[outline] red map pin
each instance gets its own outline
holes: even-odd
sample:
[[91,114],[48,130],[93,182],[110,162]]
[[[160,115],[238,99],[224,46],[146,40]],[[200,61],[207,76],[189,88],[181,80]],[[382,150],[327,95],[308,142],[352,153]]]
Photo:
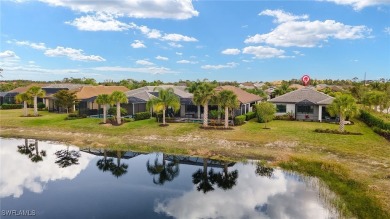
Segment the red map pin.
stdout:
[[310,81],[310,77],[308,75],[304,75],[304,77],[303,75],[301,79],[302,81],[304,86],[307,86],[308,85]]

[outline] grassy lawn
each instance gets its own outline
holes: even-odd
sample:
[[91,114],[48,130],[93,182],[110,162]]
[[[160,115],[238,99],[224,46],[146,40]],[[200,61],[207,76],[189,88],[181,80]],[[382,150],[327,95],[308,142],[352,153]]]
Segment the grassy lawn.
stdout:
[[199,128],[200,124],[184,123],[174,123],[166,127],[159,127],[154,119],[126,123],[120,126],[100,125],[101,119],[90,118],[74,120],[65,120],[66,115],[42,112],[43,117],[33,118],[21,118],[21,110],[1,110],[0,114],[1,130],[0,135],[4,137],[24,137],[63,141],[80,146],[104,147],[148,151],[162,151],[166,153],[173,153],[186,154],[216,158],[241,160],[246,159],[266,159],[273,165],[319,177],[345,201],[348,211],[359,218],[390,218],[390,143],[380,136],[376,134],[364,124],[355,120],[355,125],[346,126],[346,131],[362,133],[364,135],[338,135],[313,132],[315,128],[328,129],[337,129],[339,125],[325,123],[290,121],[274,121],[266,125],[272,129],[263,129],[264,125],[251,120],[242,126],[236,127],[232,130],[204,130]]

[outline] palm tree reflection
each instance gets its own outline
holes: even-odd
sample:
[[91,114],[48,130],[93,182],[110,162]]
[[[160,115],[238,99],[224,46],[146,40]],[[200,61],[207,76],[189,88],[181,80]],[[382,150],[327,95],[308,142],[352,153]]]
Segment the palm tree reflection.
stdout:
[[109,167],[111,168],[109,169],[112,174],[118,178],[119,177],[127,173],[127,171],[128,165],[120,162],[121,161],[121,157],[126,153],[122,151],[117,151],[116,156],[117,154],[117,162],[115,166],[115,164]]
[[78,162],[81,155],[79,151],[73,150],[69,150],[69,146],[67,146],[67,149],[57,151],[55,154],[56,155],[58,159],[54,162],[57,164],[62,168],[65,168],[73,165],[77,165],[79,164]]
[[28,139],[25,139],[25,143],[26,144],[17,146],[18,148],[18,152],[22,154],[27,155],[30,159],[31,161],[36,163],[41,161],[44,159],[42,158],[46,156],[46,152],[45,150],[41,150],[39,153],[38,142],[38,140],[35,140],[35,142],[30,144],[28,144]]
[[228,162],[224,162],[224,166],[223,171],[224,172],[216,174],[216,176],[215,180],[217,184],[218,187],[224,190],[228,190],[233,188],[236,184],[236,181],[238,177],[238,170],[231,171],[230,173],[228,170]]
[[193,179],[193,183],[196,185],[198,185],[197,188],[198,191],[203,191],[201,192],[206,193],[214,190],[214,188],[213,186],[216,182],[217,174],[213,172],[215,171],[212,169],[211,168],[209,172],[207,172],[208,164],[207,165],[208,160],[209,159],[205,158],[203,160],[203,169],[199,169],[192,175]]
[[158,154],[154,160],[154,164],[150,164],[149,160],[148,160],[146,165],[147,167],[147,171],[152,175],[158,176],[156,180],[156,177],[153,177],[153,180],[154,184],[162,185],[166,182],[169,181],[169,182],[179,175],[179,164],[177,159],[176,159],[172,162],[167,163],[166,160],[166,155],[163,153],[162,163],[159,163],[158,158]]
[[98,160],[96,164],[99,170],[104,171],[102,172],[109,171],[115,166],[115,165],[113,161],[113,158],[107,158],[107,152],[105,149],[103,153],[104,155],[104,157],[103,158]]

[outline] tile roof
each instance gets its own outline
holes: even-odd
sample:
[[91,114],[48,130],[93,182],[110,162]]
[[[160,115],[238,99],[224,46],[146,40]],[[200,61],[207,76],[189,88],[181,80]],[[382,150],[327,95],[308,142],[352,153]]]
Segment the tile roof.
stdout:
[[31,87],[35,86],[42,87],[46,85],[44,84],[30,84],[30,85],[23,87],[19,87],[14,89],[10,91],[7,92],[11,93],[23,93],[30,89]]
[[81,100],[82,99],[87,99],[92,97],[97,96],[101,94],[109,94],[109,95],[115,91],[120,91],[124,92],[129,91],[129,89],[123,86],[106,86],[100,85],[98,86],[83,86],[76,89],[74,89],[72,90],[77,92],[76,93],[77,99]]
[[131,100],[131,98],[133,98],[139,102],[147,102],[151,98],[156,96],[154,95],[156,92],[154,89],[157,87],[163,88],[164,89],[169,88],[173,88],[175,94],[181,98],[182,99],[188,98],[192,98],[193,96],[192,94],[186,91],[186,86],[163,85],[162,85],[159,86],[147,86],[132,90],[126,92],[126,96]]
[[246,91],[234,86],[227,85],[225,86],[220,86],[214,89],[217,91],[228,90],[232,91],[237,95],[237,99],[242,103],[244,104],[259,101],[263,99],[260,96],[246,92]]
[[309,88],[301,88],[303,89],[296,90],[283,95],[277,97],[273,99],[269,100],[269,102],[278,103],[297,103],[306,100],[311,102],[315,104],[321,104],[326,105],[332,103],[334,98],[321,92],[319,92],[313,89]]
[[77,89],[81,87],[85,86],[87,85],[81,84],[74,84],[62,83],[60,84],[52,84],[42,87],[43,88],[54,88],[65,89],[72,90]]

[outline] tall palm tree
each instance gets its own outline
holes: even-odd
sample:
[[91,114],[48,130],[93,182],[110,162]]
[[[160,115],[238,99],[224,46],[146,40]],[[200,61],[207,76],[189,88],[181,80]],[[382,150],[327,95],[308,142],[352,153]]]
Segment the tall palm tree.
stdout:
[[343,95],[336,96],[336,97],[333,101],[327,108],[328,112],[333,116],[338,115],[340,120],[339,125],[339,130],[340,132],[344,132],[344,122],[346,117],[352,117],[358,114],[359,110],[355,100],[351,95],[347,94],[341,94]]
[[31,96],[27,93],[19,93],[19,94],[15,96],[15,98],[16,102],[21,103],[19,102],[23,102],[24,107],[23,108],[23,114],[26,118],[28,114],[28,112],[27,103],[31,101]]
[[116,103],[117,117],[117,124],[120,125],[121,123],[121,119],[120,104],[123,103],[128,103],[128,101],[127,97],[125,93],[120,91],[114,91],[111,95],[110,97],[112,101]]
[[232,110],[240,106],[237,98],[237,95],[232,91],[228,90],[224,90],[220,92],[219,92],[217,96],[221,105],[225,110],[224,127],[227,128],[228,128],[228,124],[229,110],[230,108]]
[[107,94],[101,94],[97,96],[96,101],[99,105],[103,105],[103,123],[106,123],[107,113],[107,107],[112,101],[109,95]]
[[[192,82],[186,89],[188,92],[193,93],[195,92],[202,83],[201,81],[197,80],[196,82]],[[194,99],[193,101],[197,106],[197,118],[200,119],[201,111],[201,107],[200,109],[201,104],[202,103],[198,102]]]
[[37,99],[39,97],[44,97],[46,94],[44,90],[41,89],[43,88],[36,86],[32,86],[27,92],[29,95],[33,97],[34,103],[34,116],[38,116]]
[[213,85],[209,83],[203,82],[202,84],[198,86],[194,93],[194,102],[202,104],[204,108],[203,125],[203,127],[208,127],[208,106],[209,102],[211,99],[215,94],[214,86]]
[[149,159],[147,162],[146,167],[147,165],[147,170],[150,174],[154,175],[158,175],[158,179],[154,178],[153,177],[153,182],[156,184],[162,185],[166,182],[168,181],[172,181],[173,179],[179,175],[179,163],[177,162],[171,162],[167,163],[166,160],[164,152],[161,164],[158,161],[158,154],[156,157],[154,164],[150,164]]
[[176,94],[174,92],[173,88],[161,89],[163,88],[157,87],[153,90],[158,90],[158,97],[154,97],[150,99],[147,103],[147,108],[149,109],[152,107],[155,112],[158,112],[162,110],[163,114],[163,122],[164,126],[166,124],[165,119],[165,113],[169,106],[170,107],[175,111],[178,111],[180,107],[180,100]]

